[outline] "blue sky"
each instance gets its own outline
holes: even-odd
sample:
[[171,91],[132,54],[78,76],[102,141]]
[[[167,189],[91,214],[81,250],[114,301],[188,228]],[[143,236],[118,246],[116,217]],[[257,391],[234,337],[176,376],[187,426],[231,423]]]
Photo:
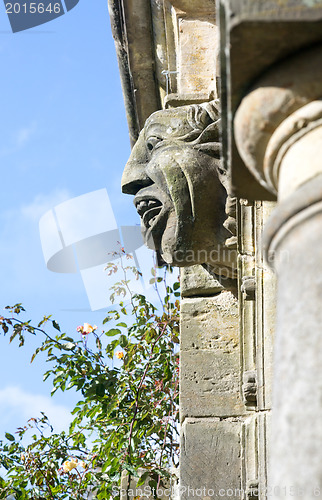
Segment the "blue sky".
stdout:
[[[33,29],[15,34],[11,32],[4,5],[0,2],[1,113],[0,128],[1,199],[0,222],[1,244],[0,251],[1,273],[0,308],[21,301],[27,310],[27,317],[36,322],[45,314],[52,314],[67,332],[76,334],[76,326],[85,322],[99,324],[105,314],[90,311],[87,296],[79,274],[57,274],[46,270],[40,242],[38,224],[41,216],[61,202],[103,188],[107,189],[118,225],[132,225],[139,222],[131,197],[120,194],[120,181],[123,168],[130,152],[129,139],[119,75],[106,0],[80,0],[79,4],[67,14],[51,22]],[[30,366],[29,360],[38,340],[31,338],[26,348],[18,349],[17,344],[8,346],[8,339],[0,336],[1,347],[0,364],[0,440],[5,431],[13,432],[15,428],[40,410],[46,411],[57,428],[65,426],[73,403],[78,397],[68,394],[55,394],[55,399],[49,398],[50,382],[42,383],[42,374],[46,368],[40,358]]]

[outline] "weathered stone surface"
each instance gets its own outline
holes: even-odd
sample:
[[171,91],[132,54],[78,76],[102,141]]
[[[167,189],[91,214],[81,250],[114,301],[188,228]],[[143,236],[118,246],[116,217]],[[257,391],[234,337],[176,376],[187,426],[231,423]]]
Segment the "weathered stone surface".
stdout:
[[[254,238],[254,204],[248,200],[242,199],[239,204],[239,250],[240,254],[238,258],[239,264],[239,284],[240,288],[239,301],[240,327],[241,357],[241,367],[243,383],[243,397],[248,409],[255,409],[257,404],[257,375],[256,354],[257,350],[256,339],[256,321],[255,317],[257,300],[256,296],[258,291],[255,279],[255,264],[254,253],[255,249]],[[249,397],[251,391],[256,397]],[[252,389],[248,384],[254,385]]]
[[265,494],[268,492],[267,483],[267,474],[268,452],[269,451],[268,442],[270,435],[270,412],[250,412],[250,416],[242,423],[242,447],[243,451],[242,458],[242,483],[245,494],[244,498],[251,500],[258,500],[258,498],[267,498],[271,495]]
[[146,118],[160,107],[160,99],[155,82],[155,58],[153,48],[153,39],[151,31],[151,9],[150,4],[144,0],[129,1],[125,0],[108,0],[109,10],[113,35],[118,59],[126,112],[130,135],[131,144],[133,147]]
[[181,294],[182,297],[204,296],[217,294],[223,290],[224,288],[205,268],[199,265],[182,268],[180,276]]
[[241,451],[241,420],[232,418],[223,420],[212,418],[206,419],[187,419],[182,426],[181,471],[180,491],[182,500],[197,497],[207,500],[217,497],[225,499],[232,498],[241,498],[241,467],[240,463]]
[[166,95],[164,99],[164,109],[179,107],[177,106],[182,106],[190,104],[201,104],[210,101],[214,99],[216,95],[213,91],[209,92],[210,93],[197,92],[185,94],[181,93],[171,93]]
[[[179,21],[179,32],[180,32],[178,57],[179,61],[178,68],[179,72],[178,85],[178,93],[200,92],[206,89],[209,91],[216,89],[216,53],[209,59],[208,47],[218,47],[218,28],[215,23],[215,17],[211,20],[187,19],[183,17]],[[190,42],[194,40],[193,44]]]
[[218,416],[239,415],[243,413],[245,409],[240,396],[239,364],[238,363],[239,352],[237,348],[235,353],[221,352],[214,353],[210,350],[204,350],[197,352],[183,352],[181,356],[182,369],[181,372],[181,399],[180,408],[181,420],[188,416],[194,416],[199,417],[213,415]]
[[229,416],[243,414],[245,410],[240,393],[240,356],[237,301],[230,292],[225,291],[214,297],[207,298],[184,299],[182,303],[181,318],[181,351],[180,356],[181,372],[181,394],[180,403],[181,421],[186,417],[219,416]]
[[230,352],[238,347],[239,338],[238,321],[238,306],[237,301],[231,292],[224,291],[214,297],[204,298],[195,298],[182,300],[181,311],[181,351],[191,350],[196,351],[203,349],[207,350],[211,349]]
[[[274,265],[278,278],[277,305],[271,451],[269,486],[273,495],[277,497],[282,493],[285,498],[309,499],[321,495],[322,482],[321,451],[322,430],[321,377],[321,309],[318,304],[322,288],[321,269],[322,253],[321,248],[322,204],[322,138],[321,71],[322,45],[320,43],[299,52],[274,65],[256,81],[242,101],[235,115],[234,135],[240,156],[261,185],[277,195],[278,205],[265,228],[267,260]],[[257,333],[258,400],[259,416],[269,415],[270,398],[263,386],[270,385],[270,370],[267,363],[271,357],[271,328],[264,326],[272,307],[272,282],[264,267],[256,270],[257,283],[261,292],[257,307]],[[316,9],[316,20],[321,19],[322,2],[314,2]],[[263,439],[259,438],[259,459],[264,459]],[[268,423],[264,420],[258,430],[266,434]],[[299,7],[298,13],[302,21],[306,19]],[[290,5],[300,5],[296,2],[285,2]],[[310,34],[311,29],[306,25],[306,32]],[[275,35],[276,46],[279,37]],[[314,11],[312,3],[310,13]]]
[[300,19],[303,20],[316,20],[322,17],[322,0],[263,0],[259,2],[254,2],[254,0],[227,0],[223,0],[223,3],[228,3],[230,11],[235,19],[233,22],[236,23],[236,17],[238,20],[237,22],[253,20],[272,20],[279,21],[283,20],[296,21]]
[[242,425],[241,439],[243,452],[242,459],[242,483],[247,491],[247,486],[251,485],[258,489],[259,483],[258,458],[258,441],[257,437],[258,431],[258,421],[257,414],[252,412],[251,416],[246,419],[245,420]]

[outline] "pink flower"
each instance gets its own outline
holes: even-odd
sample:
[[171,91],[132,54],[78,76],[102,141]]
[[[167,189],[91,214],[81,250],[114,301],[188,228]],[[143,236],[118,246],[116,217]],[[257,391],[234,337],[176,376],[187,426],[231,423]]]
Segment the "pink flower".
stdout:
[[79,326],[77,327],[77,331],[81,333],[83,335],[87,335],[90,333],[94,332],[97,328],[97,326],[95,325],[93,326],[88,323],[84,323],[84,325],[83,326]]
[[91,333],[97,329],[97,326],[96,325],[92,326],[90,324],[86,323],[84,323],[84,328],[83,326],[84,332],[84,333],[88,334]]

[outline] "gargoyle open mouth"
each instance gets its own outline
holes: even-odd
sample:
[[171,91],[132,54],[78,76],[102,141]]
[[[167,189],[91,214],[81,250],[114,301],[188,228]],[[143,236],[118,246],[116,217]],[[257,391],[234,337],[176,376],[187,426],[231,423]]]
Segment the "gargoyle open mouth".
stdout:
[[143,222],[144,225],[147,229],[151,227],[162,209],[162,204],[159,200],[150,198],[144,199],[138,198],[135,202],[136,209]]

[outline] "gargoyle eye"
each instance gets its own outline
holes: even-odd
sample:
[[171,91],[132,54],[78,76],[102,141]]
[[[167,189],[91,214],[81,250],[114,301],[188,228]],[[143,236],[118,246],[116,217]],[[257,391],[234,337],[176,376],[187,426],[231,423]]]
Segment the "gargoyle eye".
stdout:
[[149,152],[152,152],[157,145],[162,141],[162,139],[158,137],[150,137],[147,141],[146,145]]

